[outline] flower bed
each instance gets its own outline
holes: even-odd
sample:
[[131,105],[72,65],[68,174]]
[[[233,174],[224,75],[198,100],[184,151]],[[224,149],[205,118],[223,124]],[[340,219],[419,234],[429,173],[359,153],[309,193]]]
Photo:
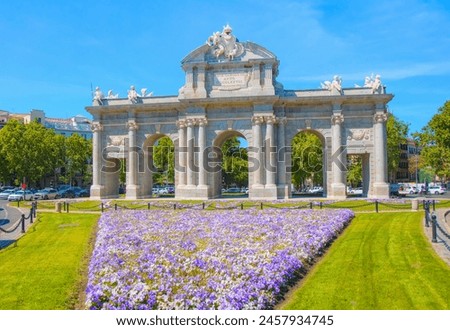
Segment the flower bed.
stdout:
[[100,219],[97,240],[89,268],[86,307],[90,309],[265,309],[273,307],[286,287],[297,278],[305,262],[313,259],[343,228],[354,217],[350,210],[286,210],[268,209],[264,210],[239,210],[217,211],[186,210],[172,211],[167,210],[133,211],[129,210],[104,213]]

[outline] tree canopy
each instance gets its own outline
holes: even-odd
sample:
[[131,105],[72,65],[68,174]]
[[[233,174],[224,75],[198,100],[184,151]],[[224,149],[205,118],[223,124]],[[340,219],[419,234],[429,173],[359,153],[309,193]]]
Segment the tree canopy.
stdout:
[[75,174],[86,172],[87,160],[91,157],[92,151],[92,143],[76,134],[69,137],[58,135],[52,130],[46,128],[41,124],[35,121],[25,125],[16,120],[10,120],[0,131],[0,159],[2,159],[0,167],[0,181],[18,184],[22,183],[33,184],[39,184],[39,181],[46,175],[54,175],[60,167],[64,167],[66,171],[66,177],[69,182]]
[[421,148],[421,155],[420,157],[422,166],[431,168],[433,170],[434,174],[440,176],[444,181],[450,176],[450,101],[447,101],[443,106],[439,108],[437,112],[428,123],[420,132],[415,134]]

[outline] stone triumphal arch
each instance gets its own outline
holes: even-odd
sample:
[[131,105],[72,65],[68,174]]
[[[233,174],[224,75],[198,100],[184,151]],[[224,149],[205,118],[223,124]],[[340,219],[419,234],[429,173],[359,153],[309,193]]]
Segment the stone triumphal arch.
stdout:
[[322,88],[307,90],[285,90],[277,80],[279,61],[272,52],[254,42],[239,42],[228,25],[207,39],[207,43],[188,54],[182,61],[182,67],[185,72],[185,83],[175,96],[154,96],[145,89],[138,91],[131,85],[127,98],[121,98],[110,90],[106,96],[97,87],[92,106],[85,107],[93,116],[93,184],[91,188],[91,198],[112,198],[118,196],[120,162],[126,163],[126,198],[131,199],[151,197],[152,185],[152,145],[161,137],[167,136],[172,140],[175,148],[175,198],[206,199],[219,197],[221,193],[221,169],[218,149],[227,138],[234,136],[245,138],[248,144],[249,199],[278,199],[291,197],[291,143],[295,135],[302,131],[313,132],[322,142],[323,159],[324,195],[329,198],[338,199],[346,198],[346,171],[347,155],[361,155],[363,167],[364,195],[373,198],[388,198],[386,137],[387,104],[394,96],[386,93],[378,76],[367,79],[363,87],[342,88],[340,76],[322,83]]

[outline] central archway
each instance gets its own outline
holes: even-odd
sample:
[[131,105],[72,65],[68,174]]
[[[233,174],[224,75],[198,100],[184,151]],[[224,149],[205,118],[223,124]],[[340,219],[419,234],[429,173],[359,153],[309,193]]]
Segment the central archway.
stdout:
[[213,184],[212,188],[214,197],[226,197],[227,195],[235,197],[241,197],[248,196],[249,179],[248,160],[248,155],[247,150],[248,144],[247,140],[243,134],[237,131],[229,130],[218,135],[214,141],[212,151],[217,170],[214,174]]

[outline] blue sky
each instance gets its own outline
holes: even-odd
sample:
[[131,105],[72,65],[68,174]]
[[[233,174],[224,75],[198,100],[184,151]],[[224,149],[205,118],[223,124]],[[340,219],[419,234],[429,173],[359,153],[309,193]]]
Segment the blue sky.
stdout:
[[184,74],[179,64],[187,54],[205,42],[208,36],[228,23],[232,26],[234,34],[242,41],[253,41],[274,52],[280,61],[278,80],[288,89],[317,89],[324,80],[331,80],[336,73],[342,77],[344,87],[352,87],[356,84],[362,85],[367,74],[380,74],[387,91],[396,95],[389,105],[390,110],[403,121],[410,124],[410,131],[420,130],[450,97],[450,4],[446,1],[393,0],[361,1],[295,1],[291,0],[261,1],[252,0],[196,1],[157,0],[153,1],[1,1],[0,6],[0,109],[27,114],[32,109],[43,109],[47,116],[67,118],[78,114],[89,115],[83,108],[91,104],[91,86],[99,86],[105,92],[110,89],[124,97],[131,84],[138,89],[146,87],[156,96],[175,95],[184,82]]

